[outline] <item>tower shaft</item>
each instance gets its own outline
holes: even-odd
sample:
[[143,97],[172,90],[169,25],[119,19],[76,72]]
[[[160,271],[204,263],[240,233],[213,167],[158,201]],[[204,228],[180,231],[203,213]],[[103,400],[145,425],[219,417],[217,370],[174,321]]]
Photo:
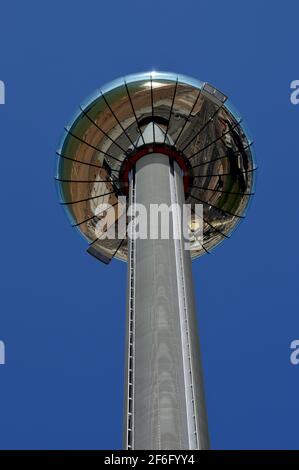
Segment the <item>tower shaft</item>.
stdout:
[[[129,243],[126,365],[124,447],[132,449],[207,449],[209,444],[198,336],[193,287],[190,251],[184,248],[184,239],[174,239],[173,234],[180,233],[182,221],[177,208],[182,208],[185,201],[182,175],[178,164],[165,155],[159,154],[149,154],[137,161],[130,183],[130,204],[143,204],[149,216],[151,204],[177,205],[175,210],[169,212],[169,239],[162,239],[160,231],[157,239],[147,238],[130,239]],[[161,218],[156,222],[161,229]],[[155,224],[151,218],[152,229]]]

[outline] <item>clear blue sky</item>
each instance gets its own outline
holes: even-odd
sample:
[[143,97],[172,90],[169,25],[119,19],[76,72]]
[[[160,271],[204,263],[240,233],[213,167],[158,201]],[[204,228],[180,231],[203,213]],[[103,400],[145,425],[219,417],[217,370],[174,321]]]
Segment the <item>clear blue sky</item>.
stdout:
[[256,195],[246,219],[229,240],[194,264],[194,270],[211,439],[213,449],[299,448],[298,426],[299,410],[299,368],[290,364],[289,342],[299,338],[298,298],[298,194],[299,151],[298,138],[299,107],[290,103],[290,81],[299,79],[298,58],[298,26],[299,4],[295,0],[269,2],[257,0],[242,2],[235,0],[204,2],[196,0],[132,1],[5,1],[0,5],[0,79],[6,83],[6,104],[0,107],[1,203],[1,266],[0,339],[6,342],[7,364],[0,367],[0,449],[29,448],[103,448],[121,448],[126,265],[115,260],[108,268],[86,254],[84,242],[71,227],[57,201],[54,183],[55,152],[63,129],[81,101],[99,86],[124,74],[153,69],[179,72],[210,82],[226,94],[244,117],[254,139],[259,168]]

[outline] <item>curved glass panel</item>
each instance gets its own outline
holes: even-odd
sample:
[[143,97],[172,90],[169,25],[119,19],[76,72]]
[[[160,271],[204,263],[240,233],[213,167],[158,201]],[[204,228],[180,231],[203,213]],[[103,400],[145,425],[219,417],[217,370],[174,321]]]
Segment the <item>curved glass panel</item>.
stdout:
[[[114,256],[122,260],[127,260],[127,243],[125,230],[121,229],[115,238],[109,236],[118,229],[116,222],[122,220],[122,226],[126,227],[126,201],[119,202],[118,197],[124,194],[119,175],[124,164],[142,142],[144,129],[151,122],[157,123],[167,139],[164,143],[179,153],[188,162],[190,186],[186,195],[186,202],[191,204],[193,212],[189,227],[193,259],[208,252],[230,235],[245,215],[254,188],[255,168],[251,143],[238,113],[221,92],[208,84],[184,75],[155,71],[129,75],[111,82],[97,90],[82,103],[65,132],[58,152],[57,173],[59,197],[72,223],[90,244],[89,252],[106,263]],[[196,236],[195,204],[203,204],[203,243]],[[153,143],[155,143],[155,134],[153,130]]]

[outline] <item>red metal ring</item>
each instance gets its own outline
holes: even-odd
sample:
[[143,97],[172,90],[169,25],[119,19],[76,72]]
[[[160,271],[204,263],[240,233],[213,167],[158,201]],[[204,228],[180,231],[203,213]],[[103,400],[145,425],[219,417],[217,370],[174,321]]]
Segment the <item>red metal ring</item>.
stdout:
[[120,189],[124,194],[128,194],[129,186],[129,174],[135,165],[137,161],[146,155],[154,153],[158,153],[166,155],[176,161],[183,173],[183,182],[184,186],[185,194],[189,194],[190,188],[192,184],[193,174],[192,167],[189,161],[183,153],[179,151],[175,148],[166,144],[153,143],[141,146],[134,150],[126,157],[121,166],[119,175]]

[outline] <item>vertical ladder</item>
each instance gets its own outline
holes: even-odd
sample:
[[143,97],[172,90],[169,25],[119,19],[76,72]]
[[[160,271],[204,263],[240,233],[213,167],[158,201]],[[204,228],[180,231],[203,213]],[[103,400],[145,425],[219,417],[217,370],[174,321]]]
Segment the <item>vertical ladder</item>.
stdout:
[[129,248],[129,283],[128,306],[128,319],[129,323],[128,330],[128,349],[127,354],[128,360],[127,369],[128,373],[127,380],[127,384],[128,388],[127,393],[127,423],[126,430],[127,434],[126,439],[126,449],[130,450],[134,449],[134,378],[135,372],[134,368],[135,364],[134,360],[135,348],[135,242],[134,238],[135,230],[135,179],[133,176],[130,183],[130,196],[131,214],[132,214],[128,244]]

